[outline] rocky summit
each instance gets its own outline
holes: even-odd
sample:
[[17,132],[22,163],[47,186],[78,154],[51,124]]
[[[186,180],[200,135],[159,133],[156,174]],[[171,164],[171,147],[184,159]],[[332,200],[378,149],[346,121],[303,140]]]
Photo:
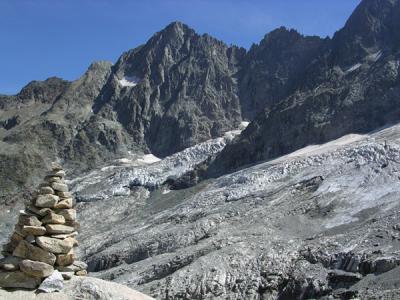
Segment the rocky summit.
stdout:
[[[38,288],[38,292],[51,292],[62,288],[66,297],[86,295],[95,299],[126,298],[108,290],[108,285],[123,284],[122,292],[129,294],[131,287],[157,299],[400,299],[400,58],[400,0],[362,0],[345,25],[331,37],[304,36],[295,30],[282,27],[272,31],[248,50],[224,43],[206,34],[200,35],[185,24],[174,22],[155,34],[144,44],[123,53],[115,63],[95,62],[78,80],[68,81],[57,78],[31,82],[15,96],[0,96],[0,243],[4,245],[4,257],[0,262],[0,287]],[[0,290],[0,296],[11,297],[13,292]],[[51,161],[63,163],[65,170]],[[93,278],[82,278],[88,271]]]

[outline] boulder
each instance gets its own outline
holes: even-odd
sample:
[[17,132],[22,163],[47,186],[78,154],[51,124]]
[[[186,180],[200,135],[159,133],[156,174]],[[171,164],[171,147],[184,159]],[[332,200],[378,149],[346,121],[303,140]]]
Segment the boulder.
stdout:
[[81,261],[75,261],[73,264],[73,265],[81,270],[82,270],[86,269],[85,270],[89,267],[88,266],[85,262]]
[[74,243],[74,239],[72,238],[67,238],[63,240],[44,236],[41,236],[36,238],[36,243],[43,249],[52,253],[59,254],[67,254],[72,248]]
[[88,274],[86,270],[80,270],[76,272],[75,275],[80,276],[87,276],[87,274]]
[[58,202],[55,206],[56,209],[69,209],[73,207],[73,202],[72,198],[66,198],[68,199],[64,199]]
[[381,257],[376,259],[375,259],[373,263],[374,267],[374,270],[376,274],[379,274],[387,272],[395,268],[400,265],[400,259],[399,259],[395,257]]
[[56,182],[61,183],[63,182],[61,178],[57,176],[53,176],[49,175],[50,176],[46,176],[45,179],[47,183],[51,185],[52,183]]
[[69,280],[75,275],[74,272],[60,272],[64,280]]
[[15,233],[23,237],[27,236],[22,232],[23,226],[22,226],[18,224],[17,223],[14,227],[14,233]]
[[59,164],[55,162],[52,162],[51,165],[51,169],[54,173],[55,172],[63,170],[62,166]]
[[51,210],[50,208],[45,208],[39,209],[32,205],[28,205],[27,208],[28,210],[41,217],[45,216],[48,212],[48,211],[52,211]]
[[35,242],[35,236],[33,235],[29,235],[25,237],[25,241],[27,241],[27,242],[32,244],[33,243]]
[[56,210],[56,213],[63,216],[64,217],[66,221],[75,221],[76,219],[76,210],[74,209],[60,209]]
[[50,276],[54,271],[54,267],[50,265],[42,262],[29,260],[22,260],[19,265],[20,266],[20,270],[27,274],[28,275],[34,277],[42,278]]
[[38,290],[46,293],[53,293],[62,290],[64,286],[63,277],[61,273],[56,270],[52,273],[52,274],[43,281],[39,287]]
[[46,228],[42,226],[23,226],[22,231],[22,233],[26,236],[31,235],[36,236],[40,236],[45,234],[46,232]]
[[7,272],[0,271],[0,287],[5,288],[20,288],[33,289],[37,287],[40,283],[40,278],[38,278],[32,277],[21,271]]
[[52,181],[51,186],[55,191],[65,192],[68,192],[68,186],[65,184],[58,182],[53,182]]
[[27,226],[41,226],[42,224],[42,222],[35,216],[20,215],[18,224],[22,226],[26,225]]
[[[46,263],[53,266],[56,260],[56,256],[54,254],[47,251],[39,247],[32,245],[26,241],[22,240],[15,249],[13,253],[13,256],[29,259]],[[39,237],[35,239],[42,238],[43,237]]]
[[67,266],[73,264],[73,263],[75,260],[75,254],[72,248],[67,254],[60,254],[56,255],[56,264],[59,266]]
[[45,208],[51,208],[55,207],[55,206],[59,200],[59,197],[55,195],[52,195],[48,194],[46,195],[40,195],[37,197],[35,205],[38,207]]
[[56,171],[52,171],[50,175],[52,176],[61,177],[59,178],[64,178],[66,174],[64,170],[58,170]]
[[66,266],[58,266],[57,269],[62,272],[74,272],[74,273],[82,270],[86,270],[88,266],[87,265],[85,262],[79,261],[74,261],[73,264]]
[[42,223],[45,224],[63,224],[65,223],[65,219],[63,215],[57,214],[52,211],[48,211],[47,215],[42,219]]
[[75,228],[77,231],[80,227],[80,223],[76,221],[66,221],[65,225]]
[[75,229],[74,227],[58,224],[47,224],[46,227],[47,232],[50,234],[60,234],[71,233],[75,231]]
[[72,194],[69,192],[65,192],[57,191],[57,195],[61,198],[72,198]]
[[40,194],[53,194],[55,193],[53,189],[49,186],[41,186],[39,190]]
[[8,244],[10,248],[15,249],[22,240],[24,240],[24,236],[21,234],[14,232],[11,236]]
[[12,256],[7,256],[7,257],[0,259],[0,269],[2,269],[6,271],[15,271],[19,269],[19,264],[22,259],[18,257]]

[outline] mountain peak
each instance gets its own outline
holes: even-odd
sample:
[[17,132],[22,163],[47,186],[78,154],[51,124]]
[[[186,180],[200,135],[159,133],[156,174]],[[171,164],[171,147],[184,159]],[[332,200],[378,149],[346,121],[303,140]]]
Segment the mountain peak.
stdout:
[[337,58],[340,62],[347,64],[351,64],[365,56],[368,55],[368,51],[381,49],[387,47],[399,46],[399,42],[400,35],[397,30],[400,26],[400,20],[398,17],[400,14],[400,0],[364,0],[358,6],[345,24],[344,28],[336,32],[333,39]]
[[170,36],[171,37],[183,36],[187,34],[195,34],[195,31],[187,25],[179,21],[174,21],[168,25],[162,30],[159,33],[163,34],[164,33]]

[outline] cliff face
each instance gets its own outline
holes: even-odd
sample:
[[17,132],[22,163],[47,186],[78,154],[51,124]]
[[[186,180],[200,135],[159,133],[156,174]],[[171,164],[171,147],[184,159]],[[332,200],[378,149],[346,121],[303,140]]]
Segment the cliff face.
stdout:
[[237,141],[225,149],[210,168],[210,174],[215,176],[255,162],[272,158],[295,150],[310,144],[322,143],[352,132],[357,133],[370,131],[390,123],[397,122],[400,118],[400,79],[399,74],[400,58],[398,32],[400,9],[400,1],[368,0],[361,3],[342,30],[336,33],[326,49],[311,63],[297,82],[296,90],[283,100],[274,105],[268,106],[263,110],[243,133]]
[[239,124],[241,120],[241,116],[236,75],[238,62],[243,56],[245,51],[236,47],[228,47],[223,43],[207,35],[200,36],[185,25],[176,22],[168,26],[162,31],[156,34],[144,45],[123,54],[113,68],[113,73],[95,104],[95,112],[109,119],[119,122],[133,138],[135,142],[141,144],[156,155],[161,156],[169,155],[185,148],[219,135]]
[[254,119],[257,114],[267,106],[271,106],[281,101],[291,94],[301,82],[303,74],[306,73],[308,67],[325,49],[330,42],[329,38],[324,40],[318,37],[307,37],[303,36],[293,29],[291,30],[282,27],[266,35],[262,41],[257,45],[253,45],[241,63],[241,69],[239,73],[240,80],[239,89],[239,94],[244,118],[250,120]]

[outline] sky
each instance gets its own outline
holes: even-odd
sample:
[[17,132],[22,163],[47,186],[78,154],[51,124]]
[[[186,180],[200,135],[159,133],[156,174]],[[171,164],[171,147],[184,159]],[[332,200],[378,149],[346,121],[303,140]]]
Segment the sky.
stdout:
[[144,43],[155,33],[174,21],[180,21],[188,25],[201,34],[207,33],[227,43],[249,48],[252,43],[258,43],[265,34],[278,27],[283,26],[293,28],[306,35],[331,36],[342,27],[360,0],[0,0],[0,94],[15,94],[31,80],[43,80],[54,75],[71,81],[79,78],[93,61],[104,60],[115,62],[122,53]]

